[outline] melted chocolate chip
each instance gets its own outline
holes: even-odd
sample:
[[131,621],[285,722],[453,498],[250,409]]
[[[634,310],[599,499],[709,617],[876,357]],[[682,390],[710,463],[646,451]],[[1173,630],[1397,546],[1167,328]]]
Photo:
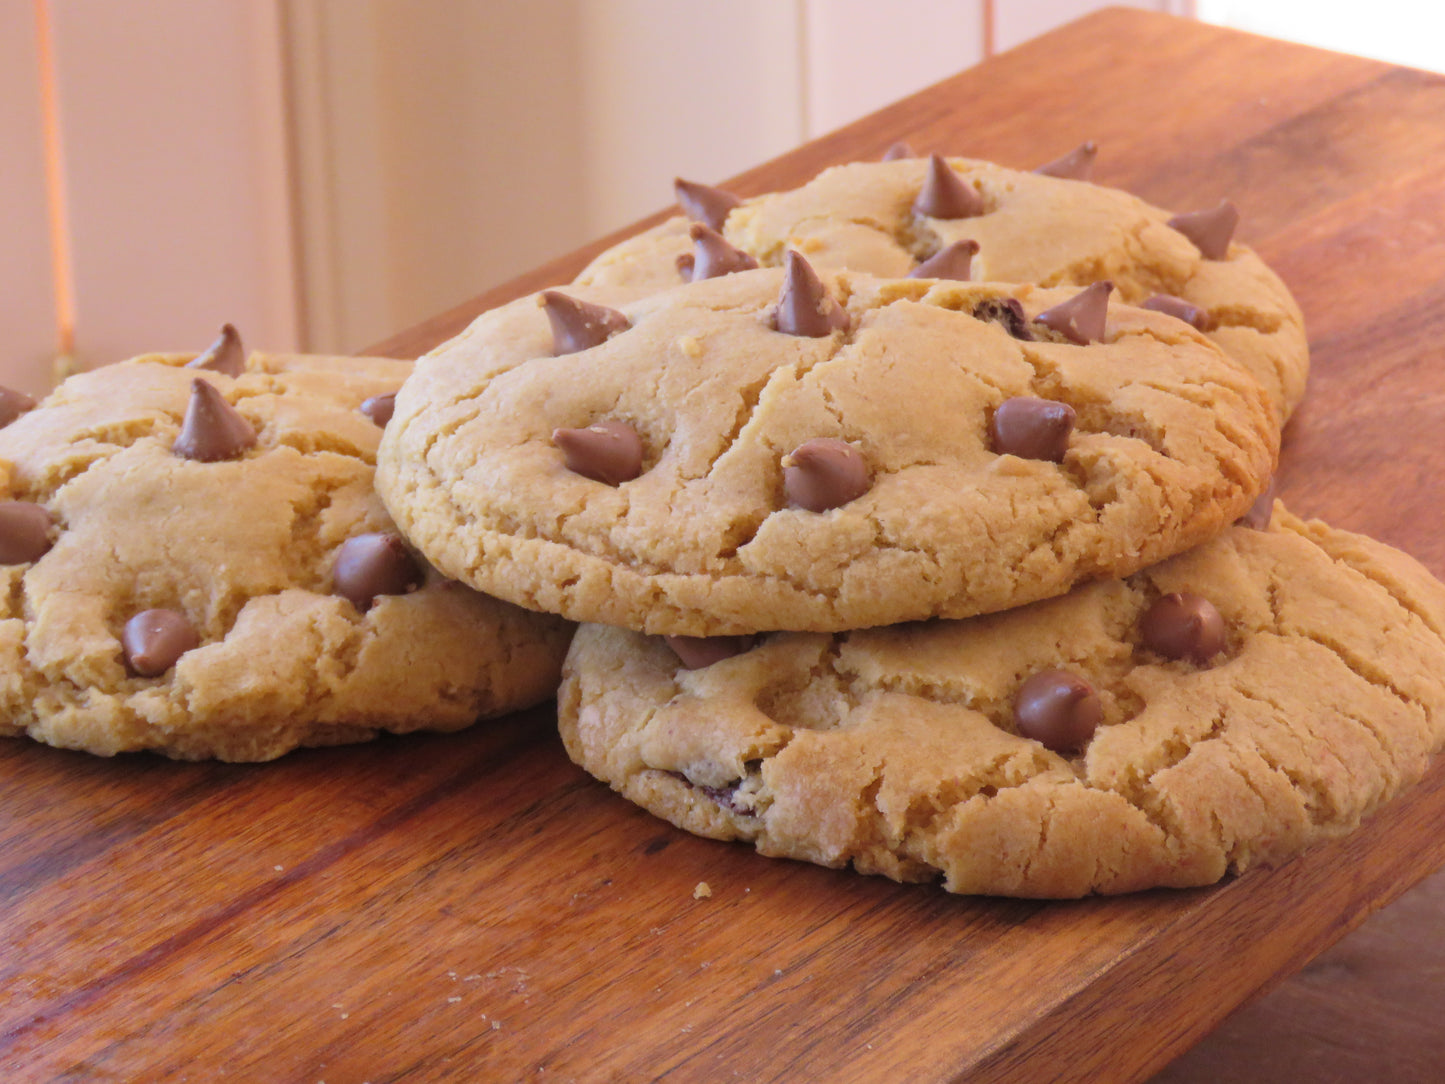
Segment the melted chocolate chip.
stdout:
[[1237,207],[1231,201],[1223,200],[1217,207],[1178,215],[1168,220],[1168,225],[1186,236],[1208,260],[1221,260],[1227,257],[1229,246],[1240,217]]
[[665,642],[678,658],[684,668],[691,670],[701,669],[728,658],[744,653],[752,647],[752,636],[723,636],[707,637],[665,636]]
[[1068,753],[1082,749],[1089,741],[1102,719],[1102,704],[1092,685],[1069,671],[1058,669],[1033,674],[1020,686],[1014,701],[1015,722],[1019,735],[1038,741],[1053,752]]
[[1139,307],[1163,313],[1189,324],[1198,330],[1206,333],[1215,329],[1217,323],[1209,312],[1173,295],[1159,294],[1151,297],[1141,303]]
[[223,326],[219,335],[206,350],[186,365],[185,367],[219,372],[232,377],[240,376],[245,367],[245,354],[239,334],[232,324],[228,323]]
[[785,276],[779,300],[772,314],[772,326],[780,332],[803,337],[825,337],[837,329],[846,329],[849,325],[848,314],[832,297],[809,263],[797,251],[789,250],[785,258]]
[[1034,336],[1028,326],[1027,318],[1021,302],[1013,298],[989,298],[975,304],[971,313],[975,319],[997,323],[1014,338],[1024,341],[1034,341]]
[[560,356],[592,348],[631,327],[630,321],[622,312],[604,306],[581,301],[555,290],[547,290],[542,293],[541,302],[547,313],[554,339],[554,355]]
[[26,501],[8,500],[0,502],[0,565],[26,564],[38,560],[54,545],[51,535],[55,522],[50,512],[41,505]]
[[750,255],[734,247],[714,230],[700,223],[694,223],[690,228],[689,234],[694,243],[694,255],[689,277],[691,281],[700,281],[758,267],[758,262]]
[[1092,141],[1087,141],[1059,158],[1038,167],[1033,171],[1037,174],[1065,179],[1086,180],[1090,179],[1098,150],[1097,144]]
[[377,596],[405,594],[420,587],[424,579],[424,570],[397,533],[386,532],[359,535],[348,540],[338,548],[333,569],[333,592],[349,600],[362,612],[368,610]]
[[7,426],[21,415],[33,409],[36,405],[36,399],[23,392],[0,385],[0,428]]
[[1106,328],[1108,297],[1114,286],[1108,281],[1101,281],[1088,286],[1072,298],[1040,313],[1033,321],[1061,334],[1075,344],[1082,345],[1103,340]]
[[985,206],[982,196],[955,172],[940,155],[930,155],[930,161],[923,185],[913,206],[918,213],[939,219],[960,219],[984,214]]
[[1275,482],[1272,477],[1265,490],[1244,514],[1234,522],[1238,525],[1257,530],[1267,530],[1271,524],[1276,490]]
[[367,398],[361,403],[359,409],[361,413],[373,421],[378,427],[385,428],[394,414],[396,392]]
[[819,512],[842,506],[860,496],[871,488],[867,466],[861,453],[844,441],[834,438],[817,438],[804,443],[783,459],[784,491],[789,506]]
[[199,635],[184,614],[171,609],[150,609],[136,614],[127,621],[123,629],[121,643],[126,663],[131,672],[140,677],[154,677],[170,669],[182,654],[200,645]]
[[721,231],[731,210],[742,204],[743,199],[722,189],[676,178],[674,184],[676,199],[686,215],[694,221],[702,223],[716,231]]
[[972,260],[979,250],[979,242],[972,240],[960,240],[949,245],[922,262],[909,273],[909,278],[926,278],[965,281],[970,280]]
[[636,478],[642,473],[643,448],[641,438],[633,427],[622,421],[606,420],[584,428],[558,428],[552,434],[552,443],[562,451],[567,469],[590,479],[614,486]]
[[1076,418],[1075,410],[1066,403],[1031,397],[1017,397],[1006,400],[997,407],[990,422],[990,433],[994,451],[1000,455],[1011,454],[1022,458],[1061,462],[1066,454]]
[[187,459],[210,462],[239,458],[247,449],[255,445],[257,438],[254,428],[224,397],[210,382],[195,378],[180,433],[172,445],[173,454]]
[[1163,595],[1147,610],[1140,620],[1140,636],[1145,647],[1169,659],[1187,659],[1198,664],[1205,664],[1225,647],[1226,629],[1224,620],[1213,604],[1198,594],[1182,592]]
[[914,150],[907,142],[899,140],[889,146],[882,156],[881,161],[888,162],[916,157]]

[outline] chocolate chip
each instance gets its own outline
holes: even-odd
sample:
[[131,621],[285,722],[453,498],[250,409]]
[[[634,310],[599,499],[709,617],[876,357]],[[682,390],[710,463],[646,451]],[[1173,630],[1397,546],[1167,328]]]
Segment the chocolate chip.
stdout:
[[687,217],[708,226],[715,231],[721,231],[730,211],[744,202],[741,198],[722,189],[676,178],[674,184],[676,198]]
[[1075,409],[1065,403],[1035,397],[1014,397],[1006,400],[997,407],[990,422],[990,432],[994,451],[1000,455],[1011,454],[1021,458],[1063,462],[1076,419]]
[[33,409],[36,405],[36,400],[24,392],[0,385],[0,428],[7,426],[21,415]]
[[245,369],[245,355],[239,334],[233,324],[225,323],[222,328],[219,335],[207,349],[186,365],[187,368],[201,369],[218,372],[233,377],[239,376]]
[[752,636],[721,636],[709,637],[665,636],[665,641],[687,670],[701,669],[723,660],[746,652],[752,647]]
[[554,338],[553,353],[558,356],[589,349],[630,328],[630,322],[624,314],[614,309],[578,300],[555,290],[547,290],[542,293],[541,302],[547,313]]
[[396,392],[367,398],[361,403],[359,410],[379,427],[384,428],[390,421],[394,413]]
[[1007,331],[1010,336],[1023,341],[1034,341],[1034,336],[1028,326],[1026,314],[1021,303],[1015,298],[989,298],[976,303],[971,312],[975,319],[997,323]]
[[889,146],[882,156],[881,161],[888,162],[916,157],[914,150],[908,142],[899,140]]
[[972,260],[979,250],[979,242],[972,240],[960,240],[949,245],[922,262],[909,273],[909,278],[927,278],[966,281],[970,280]]
[[1223,200],[1217,207],[1178,215],[1168,220],[1167,225],[1185,235],[1207,259],[1216,260],[1225,259],[1240,216],[1237,207],[1228,200]]
[[684,252],[677,256],[675,262],[677,268],[680,276],[684,282],[692,282],[695,260],[694,254],[689,252]]
[[338,548],[333,569],[333,592],[351,601],[357,609],[366,612],[378,596],[406,594],[422,585],[425,572],[397,533],[385,532],[364,534],[349,539]]
[[785,257],[785,276],[779,300],[772,314],[772,326],[782,333],[807,337],[825,337],[837,329],[846,329],[849,325],[848,314],[831,296],[809,263],[796,250],[789,250]]
[[1093,687],[1082,678],[1066,670],[1056,669],[1034,674],[1021,684],[1014,701],[1015,722],[1019,735],[1038,741],[1053,752],[1066,753],[1077,751],[1088,743],[1102,719],[1102,704]]
[[210,382],[195,378],[180,433],[172,445],[173,454],[192,460],[211,462],[237,458],[256,443],[256,433],[251,425]]
[[1267,530],[1271,524],[1276,488],[1275,482],[1272,477],[1265,490],[1244,514],[1234,522],[1238,525],[1257,530]]
[[1041,313],[1034,318],[1034,322],[1061,334],[1074,343],[1080,345],[1103,340],[1105,334],[1108,298],[1113,287],[1110,281],[1101,281],[1088,286],[1072,298]]
[[42,506],[28,501],[9,500],[0,502],[0,565],[28,564],[42,557],[53,545],[51,534],[55,521],[50,512]]
[[1098,150],[1097,144],[1092,141],[1086,141],[1063,156],[1036,168],[1033,172],[1037,174],[1059,178],[1081,180],[1086,181],[1090,179]]
[[552,443],[562,451],[567,469],[582,476],[614,486],[636,478],[642,473],[643,448],[641,438],[633,427],[622,421],[606,420],[584,428],[558,428],[552,434]]
[[734,247],[714,230],[701,223],[694,223],[690,228],[689,234],[694,243],[694,256],[689,281],[700,281],[758,267],[758,262],[750,255]]
[[913,206],[918,213],[940,219],[959,219],[981,215],[985,209],[984,201],[976,190],[960,178],[941,156],[934,153],[931,157],[923,185]]
[[1139,307],[1163,313],[1189,324],[1202,332],[1213,331],[1217,324],[1209,312],[1173,295],[1159,294],[1151,297],[1141,303]]
[[783,459],[784,491],[789,506],[819,512],[842,506],[860,496],[871,488],[867,466],[861,453],[846,442],[835,438],[817,438],[801,444]]
[[1198,594],[1182,592],[1165,594],[1145,612],[1140,621],[1141,640],[1145,647],[1169,659],[1187,659],[1199,664],[1206,663],[1224,648],[1226,636],[1224,620],[1214,605]]
[[122,632],[121,642],[126,663],[133,674],[143,677],[154,677],[172,668],[181,655],[199,645],[199,635],[184,614],[171,609],[150,609],[136,614],[127,621]]

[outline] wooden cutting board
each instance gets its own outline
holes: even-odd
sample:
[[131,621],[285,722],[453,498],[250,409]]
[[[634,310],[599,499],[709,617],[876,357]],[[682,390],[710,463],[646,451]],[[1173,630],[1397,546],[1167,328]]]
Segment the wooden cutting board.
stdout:
[[[178,765],[145,755],[102,760],[18,741],[0,742],[0,916],[6,940],[0,987],[0,1076],[7,1080],[490,1081],[929,1081],[1140,1080],[1193,1042],[1244,999],[1289,973],[1445,860],[1445,762],[1348,840],[1210,889],[1062,903],[972,899],[757,856],[750,849],[692,838],[636,810],[566,762],[546,707],[465,733],[294,754],[268,766]],[[1445,79],[1121,8],[1097,14],[995,59],[734,180],[743,195],[798,184],[829,163],[876,157],[893,140],[1030,168],[1091,137],[1102,145],[1096,178],[1178,210],[1234,199],[1245,212],[1240,235],[1282,274],[1305,308],[1314,351],[1313,388],[1286,434],[1280,493],[1294,510],[1384,539],[1445,574],[1440,436],[1445,400]],[[571,276],[602,241],[383,344],[395,356],[416,356],[495,303]]]

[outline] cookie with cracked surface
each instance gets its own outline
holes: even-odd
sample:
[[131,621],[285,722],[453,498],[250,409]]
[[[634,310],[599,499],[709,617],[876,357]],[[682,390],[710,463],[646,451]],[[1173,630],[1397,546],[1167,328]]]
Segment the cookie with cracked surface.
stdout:
[[1408,556],[1367,538],[1296,519],[1278,507],[1268,530],[1236,526],[1196,549],[1121,580],[1100,581],[1018,610],[959,621],[918,623],[835,635],[776,633],[705,656],[673,650],[664,639],[592,624],[580,628],[567,661],[558,714],[566,749],[576,762],[637,804],[693,834],[752,843],[761,852],[910,881],[940,880],[952,892],[1054,898],[1206,884],[1256,865],[1276,864],[1318,841],[1344,834],[1419,776],[1445,741],[1445,588]]
[[[1283,283],[1248,246],[1230,241],[1228,207],[1208,211],[1175,216],[1121,190],[1047,174],[1015,170],[975,159],[947,158],[949,170],[982,199],[978,213],[946,218],[917,206],[932,164],[928,157],[848,164],[827,169],[801,188],[748,199],[728,212],[721,231],[728,242],[766,266],[777,266],[788,249],[797,249],[818,268],[847,268],[883,276],[908,276],[924,261],[957,242],[976,241],[972,279],[1063,286],[1113,281],[1119,300],[1136,305],[1151,301],[1200,329],[1254,374],[1267,389],[1282,423],[1303,396],[1309,364],[1301,311]],[[679,215],[600,254],[577,278],[577,284],[610,288],[633,298],[683,282],[691,247],[687,220]]]
[[[463,334],[422,359],[400,393],[379,454],[377,487],[404,534],[445,574],[519,604],[568,617],[675,635],[745,634],[765,629],[827,631],[996,610],[1061,593],[1081,579],[1127,573],[1208,538],[1248,509],[1271,475],[1279,434],[1258,384],[1195,330],[1159,313],[1107,304],[1106,293],[921,280],[882,280],[841,271],[812,276],[761,268],[694,283],[600,314],[585,298],[528,297],[483,315]],[[548,322],[560,312],[570,328],[592,328],[586,348]]]
[[357,742],[383,731],[452,730],[553,696],[570,629],[558,619],[524,611],[442,578],[404,547],[371,486],[380,433],[375,404],[396,392],[411,365],[389,359],[240,355],[238,346],[194,367],[191,355],[152,355],[77,375],[0,431],[0,577],[0,732],[104,755],[147,749],[180,759],[268,760],[299,746]]

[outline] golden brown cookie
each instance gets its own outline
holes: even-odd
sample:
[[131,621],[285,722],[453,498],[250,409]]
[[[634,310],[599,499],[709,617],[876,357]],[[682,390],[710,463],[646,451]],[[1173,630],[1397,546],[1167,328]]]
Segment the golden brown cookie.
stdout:
[[558,704],[562,735],[571,758],[626,797],[689,832],[752,843],[761,852],[910,881],[940,880],[950,892],[1052,897],[1207,884],[1255,865],[1278,863],[1315,842],[1341,835],[1418,777],[1445,741],[1445,588],[1408,556],[1366,538],[1294,518],[1278,507],[1268,530],[1236,526],[1196,549],[1122,580],[1100,581],[1018,610],[955,622],[926,622],[835,635],[777,634],[729,643],[673,641],[590,624],[578,630]]

